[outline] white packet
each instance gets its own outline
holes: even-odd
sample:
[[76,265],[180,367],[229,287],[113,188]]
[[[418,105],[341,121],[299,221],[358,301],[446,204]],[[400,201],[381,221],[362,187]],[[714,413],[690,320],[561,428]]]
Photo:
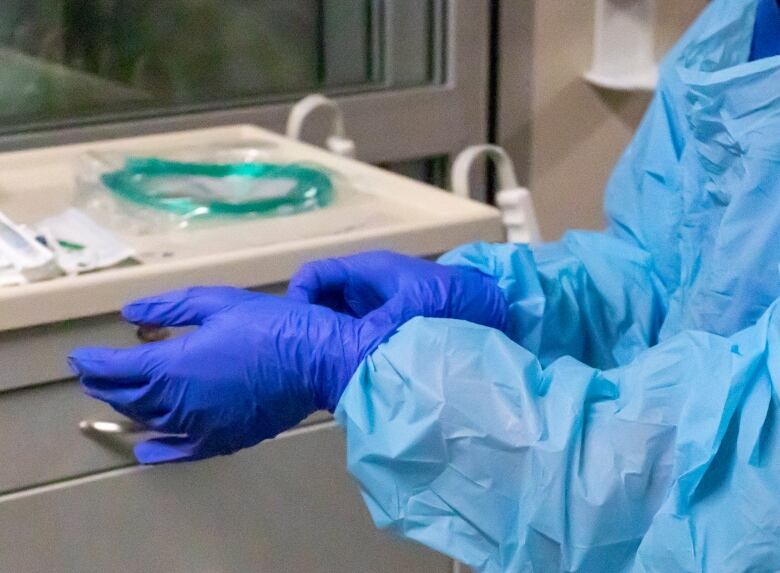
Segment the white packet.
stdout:
[[69,208],[61,213],[43,220],[36,225],[36,229],[44,238],[55,253],[58,266],[67,274],[77,274],[114,266],[135,256],[135,250],[124,243],[113,233],[100,225],[78,208]]
[[[61,274],[55,262],[54,253],[36,240],[34,231],[22,225],[16,224],[8,217],[0,212],[0,253],[4,262],[2,266],[11,268],[4,273],[4,283],[16,284],[48,279]],[[14,277],[15,273],[22,277],[21,281]]]
[[7,286],[14,286],[24,284],[28,281],[24,277],[14,266],[9,259],[5,257],[1,252],[0,255],[0,287]]

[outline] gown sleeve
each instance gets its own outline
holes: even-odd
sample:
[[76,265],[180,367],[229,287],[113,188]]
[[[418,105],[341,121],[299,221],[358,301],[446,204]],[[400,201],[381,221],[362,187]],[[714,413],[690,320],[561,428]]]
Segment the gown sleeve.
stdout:
[[667,74],[637,132],[615,169],[607,187],[605,209],[609,226],[602,232],[571,231],[557,242],[531,247],[526,245],[474,243],[457,248],[440,258],[440,263],[470,265],[496,278],[510,304],[508,336],[538,356],[543,365],[567,354],[595,367],[608,368],[626,362],[658,341],[662,323],[666,317],[669,297],[679,284],[680,259],[676,228],[681,218],[682,208],[679,184],[680,159],[685,139],[681,120],[674,110],[671,94],[678,92],[673,75]]
[[774,305],[757,324],[729,338],[693,331],[681,333],[640,354],[625,367],[598,370],[568,356],[545,366],[530,352],[497,330],[457,320],[421,318],[412,319],[362,363],[341,399],[335,415],[347,434],[348,468],[357,479],[375,524],[456,558],[482,572],[529,571],[772,571],[780,569],[780,442],[776,378],[780,375],[780,315]]

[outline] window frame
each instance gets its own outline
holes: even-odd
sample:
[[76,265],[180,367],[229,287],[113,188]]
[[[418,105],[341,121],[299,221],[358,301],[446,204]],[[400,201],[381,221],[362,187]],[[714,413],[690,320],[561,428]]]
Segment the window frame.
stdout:
[[[440,83],[418,87],[394,88],[350,94],[328,93],[342,107],[349,136],[355,140],[359,159],[374,163],[388,163],[439,156],[452,156],[466,146],[486,141],[488,118],[488,89],[490,34],[490,3],[471,0],[436,0],[444,13],[444,33],[434,35],[443,39],[447,50],[433,50],[444,55],[445,61],[438,68],[446,71]],[[253,124],[279,132],[283,131],[293,101],[262,103],[245,107],[177,114],[15,133],[0,136],[0,151],[57,145],[232,124]],[[384,0],[388,19],[392,20],[392,0]]]

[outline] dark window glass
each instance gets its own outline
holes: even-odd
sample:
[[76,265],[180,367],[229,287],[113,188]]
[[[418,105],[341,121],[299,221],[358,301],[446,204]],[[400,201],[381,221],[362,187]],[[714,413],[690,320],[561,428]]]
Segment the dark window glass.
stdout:
[[100,121],[141,115],[148,116],[245,105],[298,97],[312,91],[354,92],[422,85],[442,81],[442,4],[434,0],[4,0],[0,2],[0,132],[86,121]]

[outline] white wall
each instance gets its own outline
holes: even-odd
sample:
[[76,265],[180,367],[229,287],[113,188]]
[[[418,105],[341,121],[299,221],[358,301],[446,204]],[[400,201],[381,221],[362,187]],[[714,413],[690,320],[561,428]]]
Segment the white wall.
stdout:
[[[545,239],[555,239],[567,228],[600,228],[603,224],[601,206],[605,183],[615,163],[634,132],[650,99],[648,94],[623,94],[596,89],[582,80],[581,74],[589,68],[592,51],[594,0],[503,0],[501,4],[501,88],[499,106],[499,143],[506,147],[515,160],[521,180],[531,188]],[[706,4],[706,0],[659,0],[659,20],[656,36],[659,52],[664,53]]]

